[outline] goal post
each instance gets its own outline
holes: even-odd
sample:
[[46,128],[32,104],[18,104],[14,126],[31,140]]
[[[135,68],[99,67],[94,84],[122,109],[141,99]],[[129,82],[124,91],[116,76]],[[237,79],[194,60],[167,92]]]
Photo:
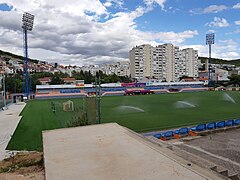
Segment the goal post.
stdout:
[[69,101],[63,102],[63,111],[74,111],[74,105],[73,101],[67,100]]

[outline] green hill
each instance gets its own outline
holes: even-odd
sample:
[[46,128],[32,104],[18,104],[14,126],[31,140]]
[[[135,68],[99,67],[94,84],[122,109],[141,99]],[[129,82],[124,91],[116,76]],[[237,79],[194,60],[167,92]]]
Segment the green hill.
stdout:
[[[240,59],[227,60],[215,58],[211,58],[210,63],[217,64],[230,64],[238,66],[240,66]],[[11,58],[20,59],[18,60],[23,61],[23,56],[18,55],[8,52],[0,50],[0,56],[5,57],[6,60],[10,60]],[[207,57],[199,57],[199,59],[200,59],[203,64],[207,58],[208,59]],[[38,61],[40,60],[32,59],[29,58],[30,61],[36,63],[40,62]]]
[[[240,59],[231,60],[227,60],[215,58],[211,58],[210,61],[210,63],[215,64],[229,64],[233,65],[240,66]],[[199,57],[199,59],[200,59],[203,64],[207,58],[208,59],[207,57]]]
[[[0,56],[4,57],[6,61],[10,60],[11,58],[18,59],[20,62],[23,61],[24,57],[19,55],[18,55],[8,52],[0,50]],[[38,63],[39,61],[40,60],[30,59],[29,57],[29,61],[34,63]]]

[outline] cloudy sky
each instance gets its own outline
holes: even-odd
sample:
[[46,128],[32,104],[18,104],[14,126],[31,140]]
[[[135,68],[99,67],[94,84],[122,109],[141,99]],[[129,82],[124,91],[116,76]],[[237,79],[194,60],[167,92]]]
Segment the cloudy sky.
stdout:
[[35,15],[34,27],[33,31],[29,32],[29,57],[67,65],[82,65],[108,63],[126,60],[129,59],[129,50],[134,46],[146,43],[154,45],[166,43],[173,43],[181,48],[192,47],[199,50],[199,56],[208,56],[208,48],[205,44],[205,37],[206,33],[215,33],[216,40],[213,46],[213,52],[212,57],[227,59],[240,59],[240,4],[239,0],[133,0],[30,0],[0,0],[0,49],[21,55],[23,54],[22,45],[22,37],[21,20],[23,12],[28,12]]

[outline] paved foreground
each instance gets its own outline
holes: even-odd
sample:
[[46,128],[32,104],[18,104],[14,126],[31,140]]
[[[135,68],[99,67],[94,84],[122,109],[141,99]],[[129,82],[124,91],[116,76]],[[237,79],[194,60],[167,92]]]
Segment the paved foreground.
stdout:
[[194,165],[189,166],[186,161],[178,157],[174,157],[169,154],[169,149],[163,148],[145,139],[141,136],[115,123],[111,123],[109,124],[104,124],[64,129],[52,130],[43,132],[43,146],[44,152],[45,174],[47,180],[84,179],[98,180],[127,179],[212,179],[219,179],[218,176],[206,170]]
[[9,141],[10,141],[11,137],[15,130],[21,118],[19,115],[25,106],[27,104],[23,103],[18,103],[20,104],[13,104],[9,105],[7,110],[1,111],[0,112],[0,160],[1,160],[9,156],[8,151],[5,150]]

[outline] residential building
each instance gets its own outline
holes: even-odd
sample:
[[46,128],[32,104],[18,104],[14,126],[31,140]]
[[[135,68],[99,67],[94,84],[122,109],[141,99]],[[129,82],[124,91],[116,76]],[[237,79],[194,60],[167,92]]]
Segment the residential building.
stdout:
[[179,47],[173,45],[169,43],[161,45],[160,45],[153,48],[153,54],[152,77],[162,81],[166,81],[169,82],[174,81],[178,81],[179,76],[178,73],[179,65],[178,67],[179,59]]
[[164,81],[171,82],[179,81],[179,78],[183,76],[196,77],[198,76],[198,52],[191,48],[180,50],[178,46],[174,46],[173,44],[168,43],[166,44],[160,45],[153,47],[150,45],[146,44],[134,47],[130,52],[130,71],[131,77],[139,81],[146,78],[151,79],[156,79],[160,81]]
[[130,73],[132,78],[135,78],[139,80],[143,79],[144,77],[151,78],[152,60],[153,56],[152,55],[152,46],[148,44],[142,44],[144,45],[137,46],[130,50]]
[[76,79],[74,78],[62,78],[62,79],[64,82],[64,84],[76,84]]
[[42,85],[46,85],[50,84],[52,77],[42,77],[44,78],[40,78],[38,79],[41,84]]
[[211,80],[214,81],[229,81],[228,77],[229,75],[228,71],[226,70],[221,69],[217,68],[216,68],[214,73],[211,73]]
[[198,77],[198,51],[193,49],[194,48],[189,48],[185,49],[182,49],[180,52],[180,61],[181,63],[179,67],[180,77],[182,76],[195,77],[195,78]]

